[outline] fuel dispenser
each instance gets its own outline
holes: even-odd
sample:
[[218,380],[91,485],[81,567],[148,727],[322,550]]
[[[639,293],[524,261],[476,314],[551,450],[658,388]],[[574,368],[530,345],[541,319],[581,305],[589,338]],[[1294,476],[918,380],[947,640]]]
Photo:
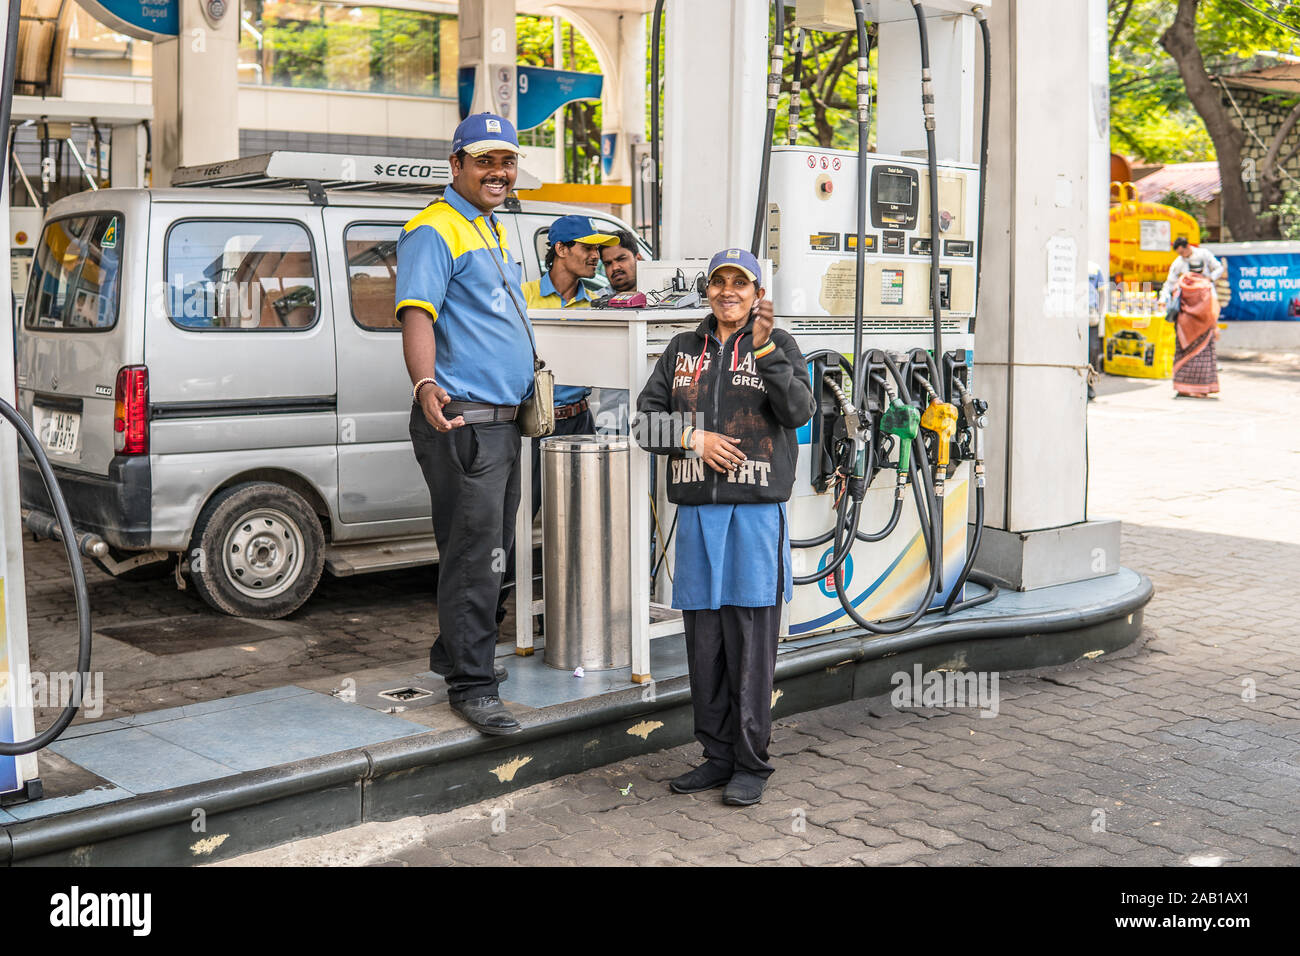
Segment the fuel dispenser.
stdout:
[[[855,624],[875,633],[899,633],[933,610],[950,611],[992,599],[995,588],[971,602],[962,602],[983,520],[982,440],[987,407],[972,391],[987,119],[979,164],[938,160],[935,144],[936,112],[927,36],[927,11],[917,2],[910,2],[920,40],[920,102],[928,142],[925,156],[869,153],[865,148],[870,119],[867,17],[900,19],[907,2],[869,4],[854,0],[852,25],[859,35],[858,152],[783,145],[769,148],[765,252],[773,264],[776,314],[805,350],[820,409],[800,433],[800,468],[789,510],[797,587],[782,634],[792,638]],[[803,23],[821,29],[849,27],[824,4],[800,5],[792,49],[801,56]],[[988,63],[988,32],[981,7],[963,9],[979,21]],[[967,523],[972,492],[976,498],[976,536],[968,542]],[[791,100],[791,123],[797,122],[797,100]]]
[[[984,8],[953,0],[826,0],[798,3],[790,49],[801,62],[806,29],[857,33],[857,151],[798,146],[798,70],[789,106],[791,131],[786,144],[772,143],[786,44],[784,2],[773,0],[777,33],[771,39],[759,198],[751,252],[771,263],[769,288],[778,321],[804,348],[818,411],[798,435],[801,448],[789,513],[796,589],[781,634],[789,639],[854,625],[875,633],[900,633],[932,611],[953,611],[993,599],[997,585],[971,572],[983,522],[982,440],[987,407],[973,392],[974,337],[981,255],[990,83],[990,40]],[[940,159],[935,131],[945,119],[957,126],[956,104],[938,97],[930,60],[929,22],[939,16],[949,29],[954,15],[974,18],[984,51],[982,128],[977,162]],[[905,99],[913,98],[923,125],[925,149],[901,148],[894,154],[867,151],[873,115],[869,69],[872,35],[867,22],[891,31],[888,85],[883,53],[879,89],[888,86],[895,123]],[[659,91],[651,80],[652,195],[659,197]],[[906,28],[914,29],[919,57],[905,64],[897,50]],[[965,583],[973,578],[989,590],[965,602]],[[658,0],[651,24],[657,37],[665,0]],[[977,525],[970,541],[967,532],[972,493]],[[656,251],[659,243],[659,212],[652,214]],[[964,30],[961,42],[975,44],[974,30]],[[661,601],[666,590],[655,576]]]

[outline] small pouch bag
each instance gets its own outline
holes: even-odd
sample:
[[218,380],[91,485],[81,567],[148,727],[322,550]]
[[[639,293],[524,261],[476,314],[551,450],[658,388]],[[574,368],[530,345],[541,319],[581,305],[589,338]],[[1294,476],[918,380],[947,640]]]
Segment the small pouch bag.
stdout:
[[535,356],[534,393],[521,404],[516,418],[516,422],[522,435],[537,438],[549,436],[554,432],[555,423],[554,394],[554,373],[545,367],[545,363]]

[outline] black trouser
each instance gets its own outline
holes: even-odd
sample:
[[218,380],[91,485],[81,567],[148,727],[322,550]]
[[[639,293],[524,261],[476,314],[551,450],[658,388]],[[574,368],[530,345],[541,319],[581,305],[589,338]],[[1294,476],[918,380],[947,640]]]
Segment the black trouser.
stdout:
[[746,772],[765,778],[774,771],[767,758],[771,729],[772,694],[780,625],[783,568],[778,556],[776,598],[772,607],[754,608],[725,605],[717,610],[683,611],[696,740],[702,744],[707,759],[732,766],[733,772]]
[[409,421],[413,447],[430,492],[435,536],[439,552],[438,603],[439,635],[430,652],[430,668],[445,675],[450,702],[499,694],[493,670],[498,631],[496,613],[507,556],[512,550],[520,495],[519,480],[520,433],[513,422],[467,425],[442,434],[427,423],[419,406],[414,407]]

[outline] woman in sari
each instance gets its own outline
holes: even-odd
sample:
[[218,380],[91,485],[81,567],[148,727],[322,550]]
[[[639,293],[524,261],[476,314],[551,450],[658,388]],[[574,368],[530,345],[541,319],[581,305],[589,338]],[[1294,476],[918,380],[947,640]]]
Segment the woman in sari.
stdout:
[[1217,322],[1219,314],[1219,306],[1212,282],[1202,274],[1187,271],[1179,279],[1179,310],[1175,320],[1176,346],[1173,367],[1173,384],[1177,395],[1206,397],[1219,391],[1215,342],[1218,336]]

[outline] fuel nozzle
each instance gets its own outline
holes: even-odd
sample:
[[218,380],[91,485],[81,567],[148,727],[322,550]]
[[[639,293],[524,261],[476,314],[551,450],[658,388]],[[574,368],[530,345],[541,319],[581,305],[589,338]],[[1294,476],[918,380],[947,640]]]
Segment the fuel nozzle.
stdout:
[[901,495],[909,474],[912,443],[918,434],[921,422],[921,414],[919,409],[894,397],[881,417],[880,430],[884,433],[897,437],[900,444],[898,464],[898,494]]
[[935,457],[937,468],[937,474],[943,474],[948,467],[950,455],[950,444],[956,432],[958,415],[957,409],[954,405],[932,398],[931,402],[920,418],[920,426],[935,433],[937,437],[937,446],[935,450]]
[[[970,443],[970,456],[977,464],[982,477],[983,451],[982,431],[988,424],[987,414],[989,406],[987,401],[975,397],[970,390],[958,381],[957,385],[965,427],[964,436],[968,431]],[[963,437],[963,444],[967,440]]]

